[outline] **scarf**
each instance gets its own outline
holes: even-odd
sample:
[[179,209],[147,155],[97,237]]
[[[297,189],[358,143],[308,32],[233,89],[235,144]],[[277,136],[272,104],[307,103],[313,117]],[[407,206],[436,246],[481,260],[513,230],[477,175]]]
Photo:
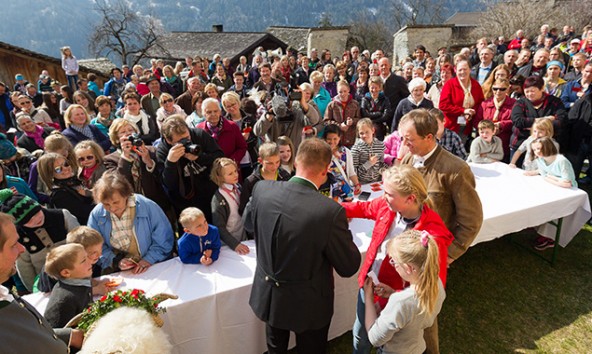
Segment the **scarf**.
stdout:
[[464,92],[464,97],[462,107],[465,108],[471,108],[475,105],[475,101],[472,95],[471,90],[471,82],[469,79],[469,83],[468,87],[465,87],[459,77],[458,81],[460,85]]
[[497,101],[494,96],[493,100],[496,110],[493,116],[492,120],[493,122],[497,122],[499,117],[501,107],[502,107],[504,103],[506,98],[505,98],[500,102]]
[[211,134],[212,138],[217,141],[221,130],[222,130],[223,123],[222,118],[221,117],[217,125],[213,125],[209,122],[206,121],[206,125]]
[[90,140],[95,140],[94,135],[91,130],[89,124],[85,124],[84,126],[80,127],[78,127],[74,125],[70,125],[70,128],[82,134],[87,138]]
[[98,168],[99,164],[98,163],[93,166],[89,168],[83,168],[82,171],[83,182],[85,186],[85,187],[90,188],[91,181],[90,180],[95,170]]
[[[124,119],[134,123],[141,128],[143,134],[148,134],[150,131],[148,121],[148,116],[142,111],[141,110],[137,116],[132,115],[128,112],[125,113],[124,118]],[[141,121],[141,126],[137,123],[140,123]]]
[[172,76],[169,78],[165,77],[165,81],[170,84],[172,84],[177,80],[177,76]]
[[44,130],[41,126],[37,125],[36,124],[35,132],[25,132],[26,136],[33,139],[36,145],[42,149],[44,149],[44,140],[42,136],[44,132]]
[[545,101],[548,95],[546,92],[543,92],[541,99],[535,101],[531,101],[532,105],[537,109],[541,107]]

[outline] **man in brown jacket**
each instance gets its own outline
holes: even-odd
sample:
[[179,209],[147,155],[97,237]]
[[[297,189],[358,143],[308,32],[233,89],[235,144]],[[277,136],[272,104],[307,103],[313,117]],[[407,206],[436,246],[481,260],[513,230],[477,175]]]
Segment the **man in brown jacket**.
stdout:
[[[413,165],[421,172],[427,185],[429,197],[433,204],[434,210],[438,213],[454,236],[454,240],[448,250],[448,261],[449,265],[463,254],[470,246],[480,230],[483,220],[483,213],[480,199],[475,189],[475,178],[467,163],[444,149],[437,144],[436,135],[438,128],[437,120],[424,109],[416,109],[403,116],[399,124],[399,130],[403,144],[410,152],[402,159],[401,164]],[[437,333],[437,322],[430,328],[426,329],[424,336],[427,346],[427,353],[439,353],[439,349]]]

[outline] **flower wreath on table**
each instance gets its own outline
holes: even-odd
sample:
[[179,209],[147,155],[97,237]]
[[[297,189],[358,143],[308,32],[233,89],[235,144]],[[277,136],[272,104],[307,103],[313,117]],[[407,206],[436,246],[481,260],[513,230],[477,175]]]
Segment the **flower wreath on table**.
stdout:
[[144,310],[152,316],[156,324],[160,327],[164,324],[158,316],[162,313],[166,313],[166,309],[158,306],[160,303],[168,299],[174,299],[179,298],[175,295],[163,294],[159,294],[152,297],[147,297],[144,291],[139,289],[132,290],[118,290],[107,294],[103,296],[98,300],[94,302],[83,312],[70,321],[68,325],[75,326],[79,329],[85,332],[89,331],[95,322],[108,313],[123,306],[139,308]]

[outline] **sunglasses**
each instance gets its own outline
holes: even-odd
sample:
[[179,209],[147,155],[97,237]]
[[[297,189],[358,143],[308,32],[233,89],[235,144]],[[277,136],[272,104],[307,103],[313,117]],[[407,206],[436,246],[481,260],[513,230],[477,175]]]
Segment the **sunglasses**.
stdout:
[[90,155],[86,156],[82,156],[78,158],[78,161],[81,162],[86,161],[84,160],[91,161],[95,159],[95,156],[93,155]]
[[70,165],[68,161],[63,161],[65,162],[61,165],[54,168],[54,170],[56,174],[60,174],[62,173],[64,168],[66,168],[70,167]]
[[32,103],[32,101],[24,101],[26,102],[21,102],[21,105],[27,105]]
[[508,88],[493,87],[492,90],[495,91],[506,91],[507,89]]
[[174,101],[171,99],[166,99],[162,101],[164,102],[162,103],[169,103]]

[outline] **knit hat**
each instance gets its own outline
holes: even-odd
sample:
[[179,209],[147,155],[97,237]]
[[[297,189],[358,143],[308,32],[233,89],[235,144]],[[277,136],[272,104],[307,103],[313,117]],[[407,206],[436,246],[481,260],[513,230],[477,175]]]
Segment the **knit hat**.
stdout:
[[24,76],[22,74],[19,74],[15,75],[15,80],[20,81],[20,80],[24,80]]
[[14,217],[18,225],[24,225],[37,213],[42,210],[40,204],[28,196],[18,193],[14,194],[12,190],[8,188],[0,190],[0,211]]
[[552,66],[556,66],[560,68],[562,71],[564,68],[564,67],[563,63],[557,60],[553,60],[553,61],[548,62],[546,66],[548,68]]
[[5,160],[9,159],[14,156],[17,152],[17,150],[13,144],[7,139],[6,135],[0,133],[0,160]]

